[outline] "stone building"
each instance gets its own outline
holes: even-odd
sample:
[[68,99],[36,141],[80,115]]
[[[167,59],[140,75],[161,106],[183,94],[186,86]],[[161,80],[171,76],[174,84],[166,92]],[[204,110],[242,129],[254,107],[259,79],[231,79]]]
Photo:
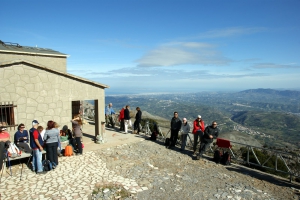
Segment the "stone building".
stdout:
[[46,127],[47,121],[51,120],[55,121],[62,126],[67,125],[71,127],[70,121],[74,115],[79,113],[81,109],[82,100],[94,100],[95,104],[95,134],[101,133],[102,128],[101,123],[105,121],[104,113],[105,105],[105,89],[109,86],[76,76],[67,73],[66,62],[68,55],[49,49],[33,47],[27,47],[12,43],[5,43],[0,40],[0,78],[1,82],[0,87],[0,124],[7,126],[11,132],[16,129],[17,125],[21,123],[25,124],[27,129],[30,129],[32,120],[35,119],[39,121],[42,126]]

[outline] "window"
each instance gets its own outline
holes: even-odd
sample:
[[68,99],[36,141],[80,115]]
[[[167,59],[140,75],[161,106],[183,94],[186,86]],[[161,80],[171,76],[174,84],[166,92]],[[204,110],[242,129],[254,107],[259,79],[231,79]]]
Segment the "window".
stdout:
[[12,103],[14,102],[0,102],[0,126],[13,127],[18,126],[16,125],[15,125],[14,108],[14,107],[18,107]]

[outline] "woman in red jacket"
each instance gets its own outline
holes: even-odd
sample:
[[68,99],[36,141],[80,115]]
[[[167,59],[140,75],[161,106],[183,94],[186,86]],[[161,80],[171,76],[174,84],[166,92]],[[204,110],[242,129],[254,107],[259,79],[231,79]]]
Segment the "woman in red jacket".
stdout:
[[204,129],[205,131],[205,126],[204,122],[201,117],[202,116],[198,115],[197,119],[194,120],[193,127],[194,142],[193,149],[194,153],[193,151],[193,156],[196,156],[196,149],[198,141],[198,137],[201,141],[201,137],[203,136]]

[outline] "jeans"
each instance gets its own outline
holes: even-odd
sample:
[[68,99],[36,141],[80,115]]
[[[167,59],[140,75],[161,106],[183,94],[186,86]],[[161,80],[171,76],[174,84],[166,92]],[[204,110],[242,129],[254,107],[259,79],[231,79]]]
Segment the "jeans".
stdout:
[[195,153],[197,146],[198,142],[198,138],[199,138],[200,142],[203,136],[203,132],[201,131],[196,131],[198,132],[194,133],[194,142],[193,149]]
[[187,138],[187,134],[182,134],[181,136],[181,140],[182,144],[181,145],[181,149],[184,150],[186,145]]
[[199,154],[202,158],[203,153],[206,152],[207,148],[209,147],[211,143],[206,143],[208,142],[201,141],[200,147],[199,150]]
[[57,152],[58,146],[58,142],[53,142],[55,143],[47,143],[46,146],[46,157],[47,157],[46,159],[50,161],[52,163],[54,162],[57,166],[58,164],[58,156]]
[[38,150],[40,149],[36,149],[32,151],[33,155],[32,164],[32,170],[34,171],[41,172],[43,171],[42,162],[42,151]]

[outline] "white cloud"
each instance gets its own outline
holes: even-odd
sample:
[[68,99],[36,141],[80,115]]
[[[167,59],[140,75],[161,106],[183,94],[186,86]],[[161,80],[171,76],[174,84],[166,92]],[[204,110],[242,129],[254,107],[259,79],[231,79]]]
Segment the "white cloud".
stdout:
[[181,65],[214,65],[218,66],[227,65],[231,60],[223,56],[221,52],[217,51],[213,45],[205,43],[191,42],[176,42],[174,43],[170,43],[162,45],[157,48],[152,50],[145,55],[141,58],[136,61],[138,63],[138,67],[156,67],[161,66],[165,67]]
[[258,63],[253,66],[252,67],[252,68],[259,69],[290,69],[299,68],[300,70],[300,66],[298,65],[293,64],[295,63],[289,64],[283,64],[267,63]]
[[267,30],[267,28],[263,27],[247,27],[249,28],[241,27],[230,27],[232,28],[221,29],[208,31],[199,35],[198,34],[198,38],[215,38],[230,37],[242,35],[249,34],[251,34],[259,32],[263,32]]

